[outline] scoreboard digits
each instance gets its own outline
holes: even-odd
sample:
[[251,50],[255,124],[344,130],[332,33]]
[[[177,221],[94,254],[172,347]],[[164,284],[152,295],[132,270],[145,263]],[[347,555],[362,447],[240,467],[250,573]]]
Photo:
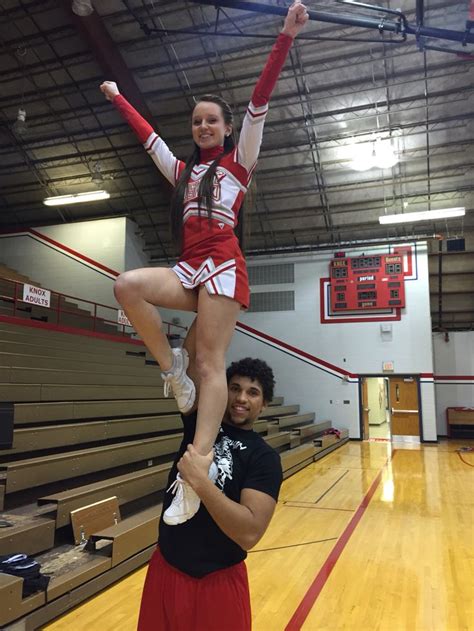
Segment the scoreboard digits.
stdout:
[[359,269],[376,268],[380,267],[381,257],[379,256],[375,256],[373,257],[361,257],[350,259],[352,269]]
[[395,308],[405,307],[404,275],[401,255],[378,255],[376,256],[365,256],[350,258],[336,258],[330,262],[331,293],[331,308],[332,312]]

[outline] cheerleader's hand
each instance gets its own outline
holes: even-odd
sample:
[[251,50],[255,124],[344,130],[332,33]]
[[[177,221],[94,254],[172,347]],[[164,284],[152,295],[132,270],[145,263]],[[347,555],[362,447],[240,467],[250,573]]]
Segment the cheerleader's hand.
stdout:
[[302,0],[294,0],[293,4],[289,8],[282,31],[282,33],[294,38],[301,32],[309,18],[306,6],[300,2]]
[[112,81],[106,81],[100,85],[100,89],[105,96],[107,100],[112,101],[116,96],[120,94],[116,83]]

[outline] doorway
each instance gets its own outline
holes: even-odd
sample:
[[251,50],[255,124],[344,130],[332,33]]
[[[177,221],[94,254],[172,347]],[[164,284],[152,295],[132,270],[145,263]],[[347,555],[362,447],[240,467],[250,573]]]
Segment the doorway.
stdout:
[[364,377],[362,384],[362,400],[364,435],[364,439],[381,440],[391,440],[391,431],[389,397],[389,379],[386,377]]
[[420,442],[420,423],[419,390],[417,378],[412,376],[385,376],[363,377],[361,386],[361,425],[363,440],[402,440],[408,442]]

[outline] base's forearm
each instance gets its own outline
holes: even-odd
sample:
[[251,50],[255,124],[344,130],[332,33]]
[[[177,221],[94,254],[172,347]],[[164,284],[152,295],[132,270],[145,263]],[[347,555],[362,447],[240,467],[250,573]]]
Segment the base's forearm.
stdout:
[[194,489],[214,521],[225,534],[242,548],[246,550],[250,549],[257,542],[256,531],[252,512],[246,507],[228,498],[208,479],[207,479]]

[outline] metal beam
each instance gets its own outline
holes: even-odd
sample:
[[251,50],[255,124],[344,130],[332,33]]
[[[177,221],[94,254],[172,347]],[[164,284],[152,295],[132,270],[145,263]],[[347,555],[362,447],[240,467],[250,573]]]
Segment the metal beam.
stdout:
[[[363,17],[349,14],[335,13],[307,10],[310,20],[322,22],[367,28],[373,28],[379,30],[382,22],[380,18]],[[204,4],[216,7],[224,7],[283,16],[286,16],[289,7],[273,6],[267,5],[255,2],[245,2],[238,0],[189,0],[198,4]],[[384,21],[384,25],[382,30],[398,33],[402,32],[400,23],[393,21]]]
[[423,26],[424,14],[424,0],[416,0],[416,21],[419,26]]
[[146,118],[153,121],[153,116],[141,94],[130,71],[105,26],[100,16],[94,11],[91,15],[84,17],[79,17],[72,12],[71,5],[71,0],[61,0],[62,5],[83,37],[87,42],[90,50],[93,54],[104,75],[104,79],[109,78],[119,83],[121,91],[133,104],[136,109]]
[[[392,20],[383,18],[337,13],[308,10],[310,20],[378,30],[380,32],[391,32],[403,35],[413,35],[417,37],[427,37],[463,43],[474,43],[474,32],[461,32],[444,29],[428,27],[421,25],[412,25],[408,23],[403,13],[398,13],[400,20]],[[224,7],[283,16],[287,14],[288,7],[271,6],[255,2],[244,2],[240,0],[189,0],[194,3],[208,5],[216,7]],[[380,11],[381,7],[373,6],[374,10]]]

